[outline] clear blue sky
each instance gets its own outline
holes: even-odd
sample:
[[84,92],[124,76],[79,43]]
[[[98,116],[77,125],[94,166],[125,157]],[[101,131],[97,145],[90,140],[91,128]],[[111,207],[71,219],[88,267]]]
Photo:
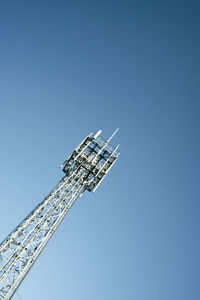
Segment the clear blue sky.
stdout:
[[23,300],[112,300],[200,300],[200,243],[199,239],[200,217],[200,194],[199,190],[200,150],[199,134],[200,124],[200,63],[199,59],[200,47],[200,7],[198,1],[45,1],[8,1],[0,2],[0,134],[1,138],[0,173],[0,241],[46,196],[63,175],[59,167],[85,136],[93,130],[102,129],[106,139],[118,126],[120,130],[113,142],[122,144],[120,159],[94,194],[86,193],[74,206],[21,286],[19,292]]

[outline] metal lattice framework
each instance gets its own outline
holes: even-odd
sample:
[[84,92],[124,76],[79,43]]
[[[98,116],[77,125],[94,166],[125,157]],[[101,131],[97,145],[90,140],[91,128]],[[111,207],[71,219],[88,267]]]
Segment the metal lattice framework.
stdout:
[[119,145],[115,148],[110,145],[110,141],[117,131],[106,141],[100,137],[101,131],[93,132],[85,138],[81,144],[77,147],[69,158],[61,165],[65,175],[56,187],[52,191],[14,230],[0,245],[0,299],[10,299],[23,279],[34,263],[56,230],[59,225],[78,197],[80,197],[85,190],[91,191],[95,191],[98,186],[110,169],[118,157],[119,153],[117,149]]

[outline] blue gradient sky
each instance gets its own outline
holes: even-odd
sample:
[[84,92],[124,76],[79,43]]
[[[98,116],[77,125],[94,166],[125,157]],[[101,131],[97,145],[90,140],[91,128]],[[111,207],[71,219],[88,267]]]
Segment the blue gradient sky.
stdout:
[[[200,91],[199,85],[200,71],[199,57],[200,49],[199,1],[10,1],[0,2],[0,134],[1,138],[0,173],[0,241],[47,195],[63,176],[59,166],[87,134],[94,130],[102,129],[105,139],[119,126],[120,131],[113,142],[121,144],[121,155],[119,160],[95,194],[86,193],[74,206],[21,286],[19,292],[23,300],[103,300],[178,300],[200,300],[200,244],[199,239],[200,217],[199,191],[200,147],[199,137]],[[15,295],[14,300],[20,299]]]

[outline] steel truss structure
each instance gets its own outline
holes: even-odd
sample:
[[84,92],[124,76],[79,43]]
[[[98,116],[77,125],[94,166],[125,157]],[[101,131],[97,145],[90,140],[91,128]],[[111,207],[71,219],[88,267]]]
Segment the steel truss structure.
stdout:
[[119,156],[118,147],[114,147],[110,145],[110,141],[117,131],[106,141],[100,137],[101,131],[93,132],[84,139],[78,146],[69,158],[65,161],[61,167],[65,175],[56,187],[50,193],[10,234],[0,245],[0,299],[6,300],[10,299],[52,236],[65,216],[68,212],[78,197],[82,195],[85,190],[91,191],[95,191],[98,186],[115,162]]

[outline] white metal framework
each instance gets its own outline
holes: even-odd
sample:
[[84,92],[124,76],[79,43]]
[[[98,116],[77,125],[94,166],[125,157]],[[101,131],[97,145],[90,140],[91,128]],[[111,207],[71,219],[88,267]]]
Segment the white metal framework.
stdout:
[[91,191],[95,191],[98,186],[117,159],[119,154],[118,147],[114,147],[110,145],[110,141],[117,131],[106,141],[100,137],[101,131],[93,132],[85,138],[81,144],[79,144],[70,157],[65,161],[61,167],[65,175],[56,187],[50,193],[10,234],[0,245],[0,300],[7,300],[11,298],[17,288],[28,272],[63,219],[78,197],[80,197],[85,190]]

